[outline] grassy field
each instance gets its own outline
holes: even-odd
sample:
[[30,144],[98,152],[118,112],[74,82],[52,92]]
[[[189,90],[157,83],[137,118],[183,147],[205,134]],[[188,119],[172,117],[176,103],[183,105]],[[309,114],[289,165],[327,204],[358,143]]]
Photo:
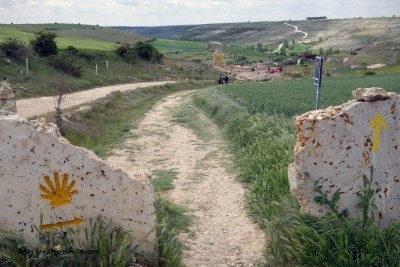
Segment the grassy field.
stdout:
[[99,51],[112,51],[118,43],[135,43],[136,41],[148,39],[134,34],[108,28],[88,25],[68,24],[34,24],[12,25],[8,25],[0,24],[0,41],[4,40],[4,38],[16,38],[27,44],[34,37],[34,33],[42,30],[45,31],[51,31],[57,34],[56,42],[60,49],[64,49],[71,45],[77,48],[77,49]]
[[184,41],[180,41],[163,39],[158,39],[150,43],[154,46],[160,51],[163,53],[167,54],[174,53],[189,52],[193,52],[204,51],[206,48],[206,44],[201,42]]
[[[320,219],[299,212],[299,203],[290,193],[287,176],[288,164],[293,161],[293,152],[295,141],[295,130],[293,116],[314,109],[315,89],[310,81],[287,81],[283,82],[246,83],[226,86],[220,86],[204,90],[194,97],[196,104],[210,115],[223,129],[227,138],[230,142],[236,165],[239,169],[238,177],[249,189],[247,196],[247,205],[252,216],[264,230],[268,238],[265,257],[268,266],[398,266],[400,262],[400,224],[393,224],[384,230],[374,226],[371,214],[374,207],[366,203],[372,199],[358,199],[367,208],[363,219],[344,218],[334,212]],[[335,105],[351,99],[350,92],[359,87],[379,86],[391,91],[400,92],[399,76],[376,76],[324,79],[323,106]]]
[[[313,84],[311,79],[294,81],[282,81],[270,83],[245,83],[235,84],[228,87],[221,86],[219,90],[246,108],[250,114],[261,113],[266,113],[270,115],[277,114],[283,114],[289,117],[306,112],[315,108],[316,87]],[[332,105],[338,105],[352,99],[351,91],[363,87],[380,87],[390,91],[400,93],[400,75],[370,75],[372,76],[346,77],[324,77],[323,80],[321,100],[321,108],[325,108]]]

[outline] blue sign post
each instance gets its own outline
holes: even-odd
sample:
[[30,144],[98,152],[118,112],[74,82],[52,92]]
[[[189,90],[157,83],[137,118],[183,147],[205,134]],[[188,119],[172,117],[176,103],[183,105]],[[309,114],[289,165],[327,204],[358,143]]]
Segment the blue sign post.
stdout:
[[316,109],[319,109],[320,103],[321,88],[322,82],[322,74],[323,58],[321,57],[316,57],[315,60],[314,79],[314,84],[318,86],[317,89],[316,105]]

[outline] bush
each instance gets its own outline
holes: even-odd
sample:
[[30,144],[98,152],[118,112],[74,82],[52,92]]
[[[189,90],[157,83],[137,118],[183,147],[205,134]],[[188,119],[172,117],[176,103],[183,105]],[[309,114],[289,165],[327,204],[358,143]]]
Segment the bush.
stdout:
[[78,55],[76,54],[80,51],[78,49],[73,46],[68,46],[66,50],[66,52],[71,54],[74,55]]
[[374,75],[377,73],[374,71],[368,71],[363,74],[365,75]]
[[130,45],[126,43],[121,45],[116,48],[115,53],[121,57],[122,58],[124,58],[126,53],[131,49]]
[[96,57],[92,54],[84,51],[79,51],[78,53],[77,51],[77,55],[80,59],[81,58],[88,60],[94,59]]
[[58,36],[54,33],[50,32],[45,32],[41,31],[35,34],[35,38],[30,41],[30,42],[33,47],[34,51],[35,51],[40,55],[38,56],[42,56],[46,57],[51,55],[55,55],[58,53],[58,49],[55,41],[54,39]]
[[18,59],[27,57],[30,55],[30,51],[25,47],[23,43],[18,40],[14,38],[6,38],[0,45],[0,49],[4,52],[6,56],[11,58]]
[[135,44],[134,49],[135,53],[136,52],[138,56],[146,60],[154,60],[159,61],[164,56],[159,51],[150,44],[139,41]]
[[67,53],[62,53],[62,54],[55,56],[51,59],[50,64],[53,68],[66,74],[68,74],[78,78],[81,77],[82,73],[82,67],[77,65],[76,66],[75,60],[72,56]]
[[163,56],[159,51],[150,44],[144,42],[138,41],[133,47],[128,44],[123,44],[116,48],[115,53],[121,57],[124,58],[129,58],[129,59],[133,58],[137,56],[143,59],[148,60],[153,60],[160,61]]

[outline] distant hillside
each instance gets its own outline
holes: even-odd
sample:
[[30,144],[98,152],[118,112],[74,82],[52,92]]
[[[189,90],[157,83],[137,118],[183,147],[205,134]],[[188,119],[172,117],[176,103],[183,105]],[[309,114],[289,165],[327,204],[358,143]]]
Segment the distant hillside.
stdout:
[[104,27],[91,25],[71,24],[54,24],[0,24],[0,42],[4,40],[4,38],[17,38],[27,44],[29,40],[33,38],[35,33],[42,30],[54,32],[58,36],[56,40],[60,48],[65,48],[69,45],[72,45],[78,48],[94,50],[110,50],[114,49],[115,45],[119,43],[134,43],[138,41],[143,41],[148,40],[148,37],[141,36],[135,33]]
[[[364,47],[378,41],[396,44],[400,44],[400,18],[374,18],[372,19],[350,19],[287,21],[288,25],[283,22],[256,22],[217,24],[193,25],[168,26],[152,27],[114,27],[114,28],[147,36],[161,38],[177,40],[209,42],[207,41],[218,41],[226,44],[253,45],[260,43],[265,44],[277,44],[285,40],[300,42],[305,42],[318,41],[320,47],[327,47],[331,46],[350,51],[359,47]],[[296,32],[293,26],[298,26],[298,30],[308,33],[308,37],[304,39],[304,33]]]
[[112,27],[113,29],[122,30],[122,31],[134,33],[139,35],[146,36],[155,37],[165,39],[173,39],[169,37],[173,35],[175,35],[174,34],[187,31],[197,26],[189,25],[184,25],[180,26],[167,26],[145,27],[136,27],[122,26],[118,26]]

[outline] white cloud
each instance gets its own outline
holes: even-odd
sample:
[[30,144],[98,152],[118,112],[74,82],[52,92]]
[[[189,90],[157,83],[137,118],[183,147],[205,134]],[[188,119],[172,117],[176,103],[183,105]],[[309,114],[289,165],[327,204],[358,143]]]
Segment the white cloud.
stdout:
[[360,16],[365,17],[374,17],[395,15],[400,16],[400,2],[396,0],[355,0],[351,1],[339,0],[325,0],[320,2],[307,0],[270,0],[266,1],[252,0],[159,0],[152,1],[146,0],[105,0],[101,1],[87,0],[0,0],[0,23],[27,23],[66,22],[108,25],[159,25],[212,23],[246,21],[260,21],[296,19],[303,19],[309,16],[316,16],[323,15],[329,18],[339,18]]

